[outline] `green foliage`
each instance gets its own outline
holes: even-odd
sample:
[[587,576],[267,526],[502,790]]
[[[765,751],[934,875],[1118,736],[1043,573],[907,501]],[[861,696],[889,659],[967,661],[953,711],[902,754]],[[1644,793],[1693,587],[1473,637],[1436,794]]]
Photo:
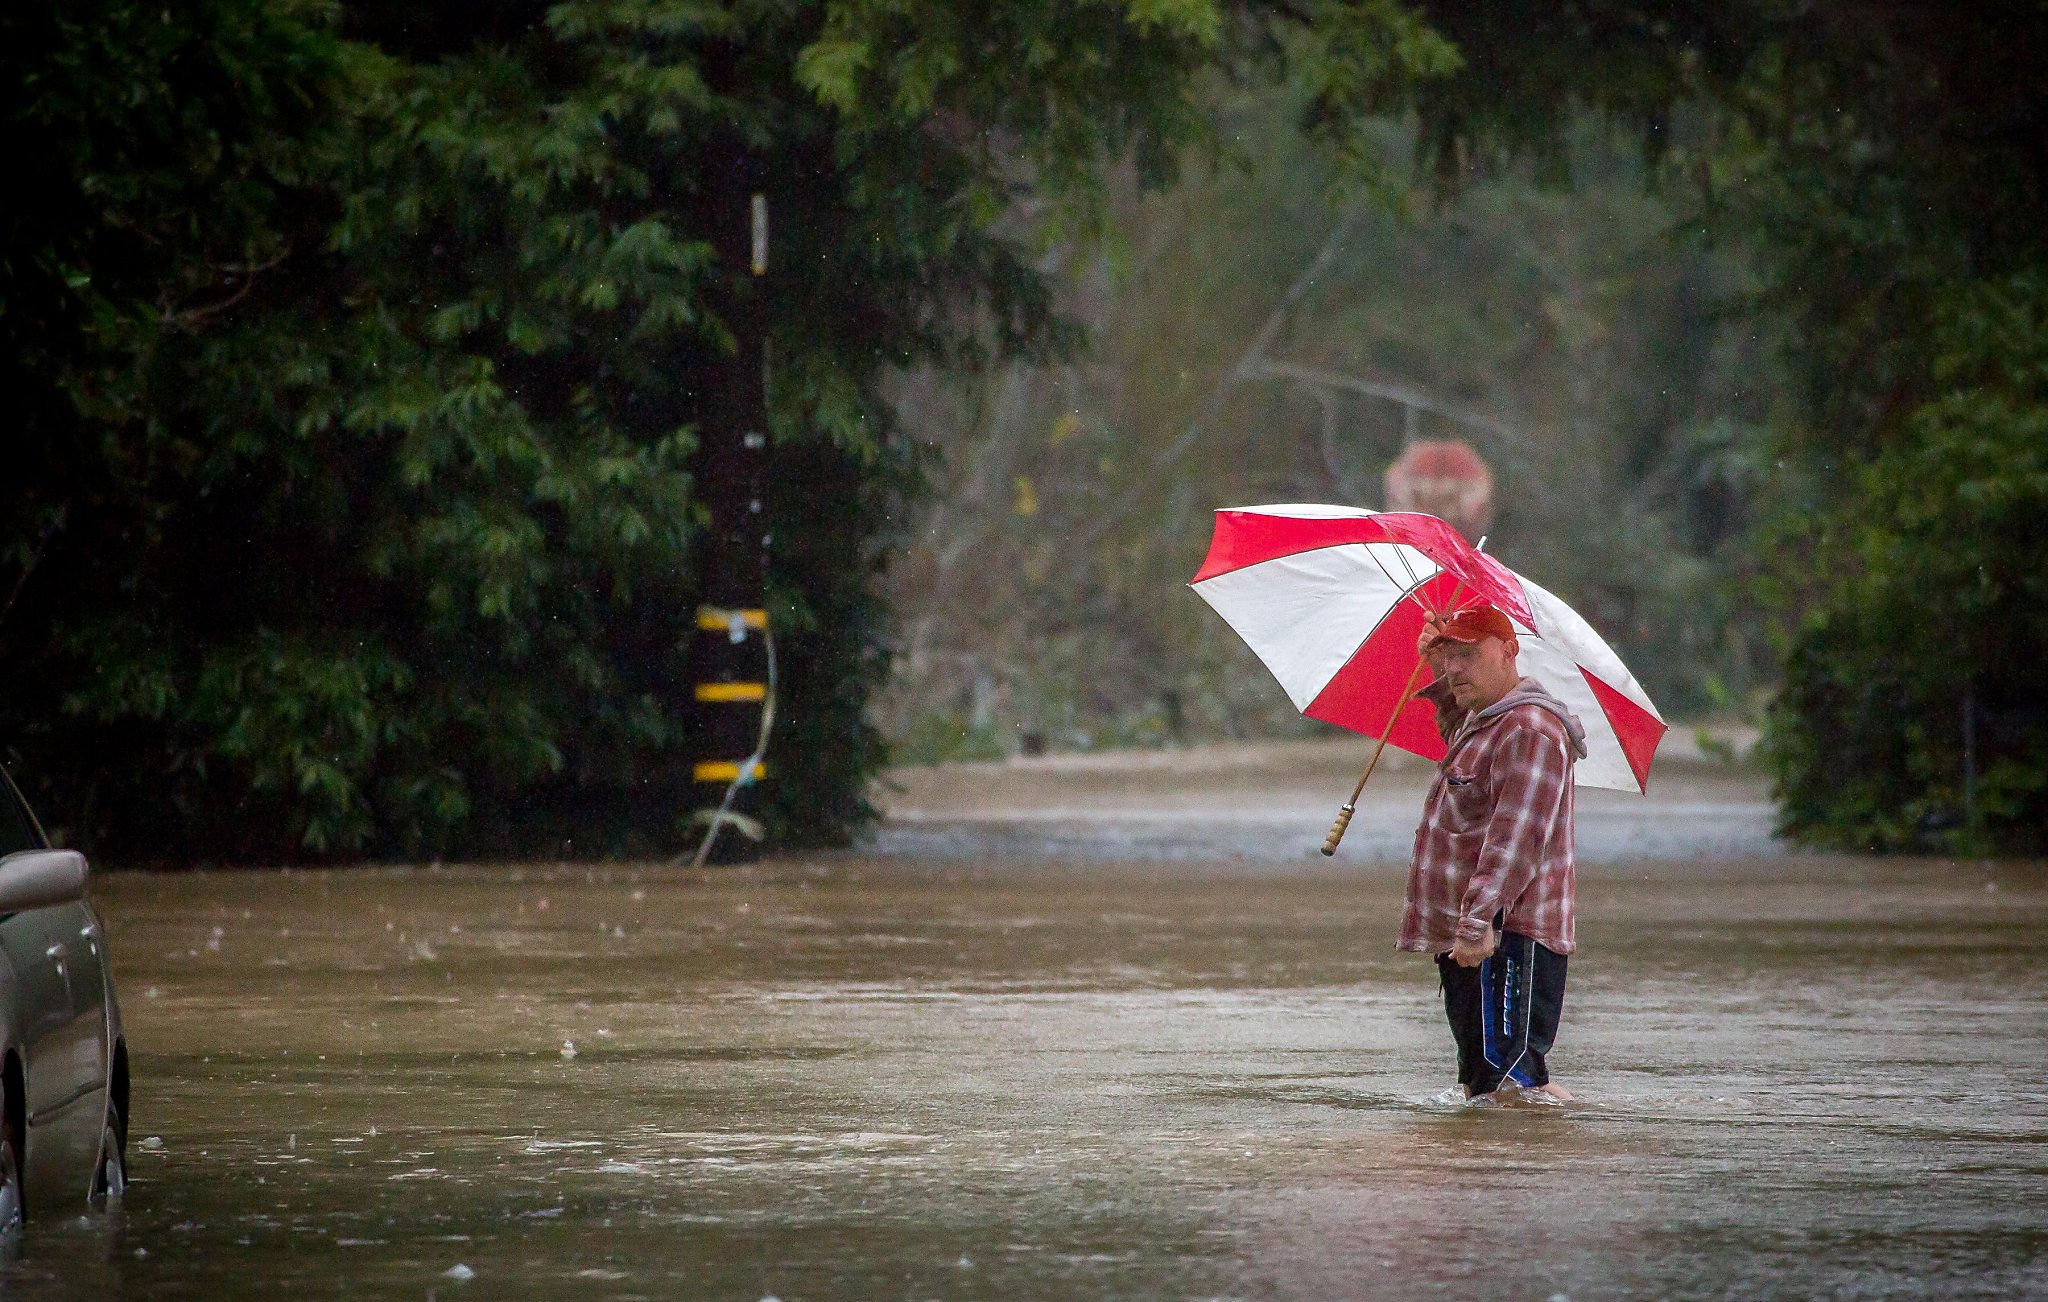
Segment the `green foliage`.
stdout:
[[1868,24],[1825,13],[1761,28],[1748,60],[1719,93],[1728,127],[1708,177],[1725,218],[1768,234],[1773,306],[1793,320],[1804,418],[1777,429],[1773,448],[1787,470],[1769,496],[1768,575],[1789,629],[1786,683],[1767,730],[1787,831],[1808,841],[1889,849],[2039,852],[2048,839],[2048,688],[2034,663],[2042,642],[2043,289],[2048,239],[2037,217],[2048,197],[2048,167],[2032,142],[2044,103],[2030,69],[2048,48],[2041,6],[2022,3],[1943,11],[1905,10]]
[[2005,282],[1959,289],[1941,304],[1932,369],[1944,390],[1912,412],[1894,443],[1855,470],[1854,509],[1832,512],[1817,538],[1782,527],[1781,546],[1809,545],[1800,585],[1808,611],[1792,647],[1785,691],[1774,708],[1771,755],[1780,784],[1785,828],[1807,839],[1850,847],[2041,851],[2048,842],[2048,719],[2044,719],[2039,654],[2048,643],[2048,280],[2031,273]]
[[309,17],[312,7],[258,0],[198,0],[171,10],[115,0],[59,6],[10,6],[0,17],[0,114],[11,139],[11,191],[0,249],[0,371],[25,448],[61,465],[84,420],[123,429],[141,416],[132,357],[165,329],[197,322],[226,307],[287,245],[274,215],[274,195],[304,169],[305,137],[328,105],[338,67],[336,41]]
[[[1315,83],[1301,71],[1283,80],[1212,89],[1210,107],[1228,138],[1259,142],[1257,156],[1194,166],[1172,192],[1149,196],[1128,179],[1112,205],[1106,240],[1062,248],[1061,307],[1091,328],[1092,349],[1067,365],[921,377],[900,394],[907,422],[944,451],[943,489],[910,542],[890,588],[909,631],[897,681],[880,701],[882,721],[906,754],[930,759],[1040,734],[1055,748],[1309,732],[1244,644],[1182,585],[1200,562],[1215,506],[1264,501],[1383,502],[1383,474],[1409,437],[1466,439],[1489,461],[1497,484],[1489,548],[1570,600],[1608,636],[1665,711],[1677,717],[1741,709],[1771,654],[1750,598],[1723,581],[1741,554],[1755,467],[1749,431],[1771,415],[1769,347],[1713,306],[1747,287],[1750,269],[1739,251],[1670,241],[1684,209],[1647,191],[1640,155],[1626,134],[1583,118],[1566,141],[1578,183],[1568,190],[1540,185],[1527,165],[1490,167],[1440,203],[1409,189],[1369,203],[1253,366],[1238,369],[1246,347],[1331,236],[1330,153],[1291,125]],[[1398,404],[1339,386],[1348,381],[1389,383],[1431,395],[1482,423],[1420,410],[1411,431]],[[1391,176],[1413,144],[1398,122],[1381,118],[1370,144]],[[1190,423],[1220,391],[1216,410],[1189,438]]]
[[[51,818],[75,840],[129,860],[666,851],[690,834],[688,635],[702,561],[696,472],[734,382],[740,319],[764,319],[774,355],[771,602],[782,662],[781,720],[765,811],[782,842],[842,839],[871,815],[862,792],[882,753],[863,710],[887,666],[887,621],[871,589],[925,469],[877,391],[889,368],[1054,352],[1067,344],[1033,245],[1008,219],[1028,195],[1090,222],[1104,166],[1127,155],[1158,180],[1204,127],[1193,88],[1209,66],[1264,56],[1300,15],[1208,0],[862,0],[712,4],[593,0],[436,10],[369,0],[327,8],[274,0],[207,0],[171,9],[98,1],[9,11],[0,24],[7,123],[29,146],[0,264],[0,332],[27,452],[0,493],[0,555],[14,600],[0,644],[0,731]],[[736,246],[749,191],[760,190],[773,213],[773,273],[756,284]]]
[[[1670,190],[1695,196],[1706,233],[1756,251],[1757,291],[1722,303],[1768,325],[1788,380],[1768,419],[1698,432],[1757,506],[1752,562],[1734,568],[1732,589],[1761,588],[1787,640],[1786,682],[1768,727],[1789,832],[1812,841],[1891,848],[1936,844],[1982,849],[2040,847],[2048,814],[2048,700],[2039,675],[2014,674],[2011,639],[2039,632],[2011,599],[2040,558],[2038,536],[2015,523],[2032,499],[2035,389],[2015,378],[2016,357],[2032,358],[2032,312],[1995,306],[2034,302],[2048,263],[2048,160],[2037,146],[2044,109],[2037,68],[2048,44],[2039,0],[1960,6],[1566,3],[1508,7],[1441,0],[1418,9],[1465,57],[1461,68],[1405,99],[1375,103],[1416,110],[1425,157],[1454,189],[1501,152],[1537,157],[1562,181],[1568,132],[1586,109],[1632,125]],[[1964,807],[1964,717],[1974,721],[1975,803]],[[1350,121],[1339,101],[1324,105],[1335,132]],[[2000,319],[2003,335],[1968,323]]]
[[[500,48],[427,62],[330,40],[336,103],[299,141],[305,172],[297,185],[274,184],[267,214],[297,251],[220,316],[163,332],[134,351],[140,427],[104,435],[118,455],[142,450],[151,464],[109,473],[150,533],[123,538],[118,517],[75,500],[15,620],[52,631],[44,646],[10,641],[15,680],[59,689],[13,697],[9,733],[70,834],[123,855],[178,859],[520,851],[580,839],[601,849],[660,844],[682,811],[674,623],[690,600],[692,413],[674,403],[677,376],[702,363],[705,244],[678,238],[648,183],[649,150],[607,137],[588,81],[560,93]],[[609,108],[627,113],[648,103],[614,88]],[[52,474],[40,487],[75,492],[78,480]]]
[[[340,69],[338,43],[299,6],[259,0],[198,0],[171,11],[124,0],[91,0],[74,6],[9,6],[0,13],[0,118],[10,138],[10,198],[0,225],[0,372],[12,431],[0,484],[0,603],[8,603],[63,529],[121,533],[144,545],[160,525],[148,485],[189,468],[198,452],[151,427],[146,359],[161,337],[203,327],[234,306],[291,245],[274,197],[304,173],[309,135],[331,104]],[[5,635],[17,647],[27,638],[18,612]]]

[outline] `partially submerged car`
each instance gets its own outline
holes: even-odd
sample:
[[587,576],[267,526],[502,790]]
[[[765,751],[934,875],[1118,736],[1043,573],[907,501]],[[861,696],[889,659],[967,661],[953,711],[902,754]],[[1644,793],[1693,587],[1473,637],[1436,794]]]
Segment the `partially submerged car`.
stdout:
[[12,780],[0,769],[0,1236],[10,1232],[28,1215],[64,1215],[120,1193],[126,1184],[125,1145],[129,1096],[127,1052],[100,920],[85,900],[87,861],[77,851],[54,849]]

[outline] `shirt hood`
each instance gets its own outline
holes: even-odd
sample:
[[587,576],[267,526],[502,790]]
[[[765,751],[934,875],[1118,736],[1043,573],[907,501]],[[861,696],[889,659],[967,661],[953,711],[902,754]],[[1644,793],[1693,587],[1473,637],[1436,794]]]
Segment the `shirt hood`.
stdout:
[[1503,698],[1473,715],[1470,726],[1475,727],[1520,706],[1534,705],[1551,713],[1561,721],[1567,732],[1575,758],[1582,759],[1587,755],[1586,732],[1578,717],[1559,699],[1534,678],[1524,676]]

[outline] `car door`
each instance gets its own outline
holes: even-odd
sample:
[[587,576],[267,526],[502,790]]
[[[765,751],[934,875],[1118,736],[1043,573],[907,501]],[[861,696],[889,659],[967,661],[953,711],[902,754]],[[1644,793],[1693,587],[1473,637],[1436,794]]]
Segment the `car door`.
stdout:
[[51,953],[56,946],[39,909],[17,912],[0,919],[0,947],[4,947],[14,977],[14,1047],[21,1054],[25,1092],[22,1113],[28,1124],[24,1140],[27,1179],[33,1184],[68,1163],[69,1137],[52,1128],[77,1099],[76,1082],[68,1061],[76,1051],[71,1039],[74,1014],[68,974]]
[[[96,919],[82,902],[19,911],[0,919],[0,947],[4,947],[14,977],[15,1045],[23,1057],[26,1183],[33,1203],[39,1196],[82,1197],[88,1192],[105,1112],[106,1046],[102,949]],[[0,789],[0,854],[43,847],[43,838],[11,789]]]
[[61,1130],[66,1163],[83,1196],[90,1181],[106,1111],[107,1043],[104,1001],[105,976],[97,922],[85,903],[75,902],[36,910],[48,942],[44,953],[64,982],[67,1016],[48,1036],[35,1067],[51,1084],[51,1109],[39,1123],[32,1115],[30,1127]]

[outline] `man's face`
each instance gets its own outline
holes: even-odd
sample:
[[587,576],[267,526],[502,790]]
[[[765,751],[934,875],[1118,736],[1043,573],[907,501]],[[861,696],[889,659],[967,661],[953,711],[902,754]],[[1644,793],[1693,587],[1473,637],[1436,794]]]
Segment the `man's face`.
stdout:
[[1437,679],[1443,682],[1460,708],[1469,711],[1483,709],[1503,698],[1519,679],[1515,655],[1504,640],[1485,636],[1475,643],[1440,640],[1428,655],[1428,662]]

